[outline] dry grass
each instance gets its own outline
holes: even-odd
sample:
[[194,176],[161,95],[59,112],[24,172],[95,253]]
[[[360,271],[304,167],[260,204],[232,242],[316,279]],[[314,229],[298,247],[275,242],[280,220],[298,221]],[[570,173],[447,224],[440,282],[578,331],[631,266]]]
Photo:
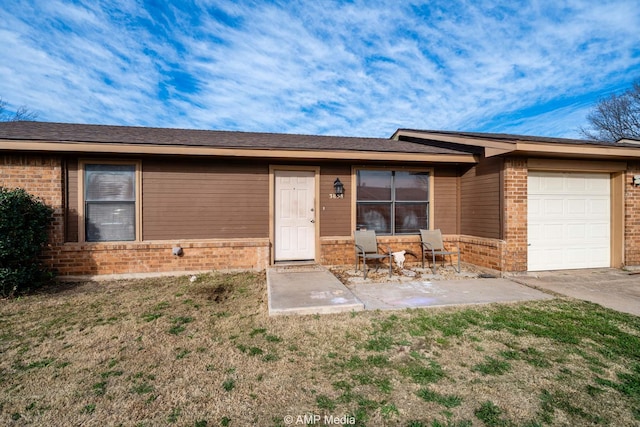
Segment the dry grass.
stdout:
[[638,425],[640,414],[640,319],[589,304],[562,300],[471,308],[358,313],[326,316],[268,317],[264,274],[246,273],[229,275],[205,275],[191,283],[187,277],[72,285],[31,296],[0,302],[0,425],[84,425],[285,426],[287,416],[332,415],[353,417],[357,425],[445,426],[484,425]]

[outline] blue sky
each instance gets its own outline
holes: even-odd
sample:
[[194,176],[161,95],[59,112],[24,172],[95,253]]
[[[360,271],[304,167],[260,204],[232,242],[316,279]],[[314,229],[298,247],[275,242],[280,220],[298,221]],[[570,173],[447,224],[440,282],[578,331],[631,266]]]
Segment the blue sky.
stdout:
[[599,98],[628,88],[640,75],[640,5],[637,0],[550,0],[528,1],[438,0],[418,2],[395,0],[348,1],[102,0],[72,1],[56,0],[3,0],[0,6],[0,95],[12,109],[24,104],[39,114],[38,120],[48,121],[271,132],[388,137],[398,128],[518,133],[543,136],[578,137],[577,128],[587,125],[586,114]]

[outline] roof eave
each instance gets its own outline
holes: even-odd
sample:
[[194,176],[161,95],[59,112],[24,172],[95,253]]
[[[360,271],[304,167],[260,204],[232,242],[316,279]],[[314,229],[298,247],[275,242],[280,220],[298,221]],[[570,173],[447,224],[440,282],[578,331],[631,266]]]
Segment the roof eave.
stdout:
[[391,138],[396,140],[402,136],[426,140],[432,139],[432,140],[476,147],[493,148],[500,150],[512,150],[516,147],[516,142],[509,142],[494,140],[490,138],[481,138],[483,139],[461,135],[452,135],[433,132],[425,133],[425,132],[405,130],[398,129]]
[[583,145],[579,146],[569,146],[561,144],[544,144],[518,143],[516,149],[509,154],[527,156],[537,156],[571,158],[584,159],[636,159],[640,158],[640,150],[632,147],[620,147],[614,146],[608,147]]
[[568,157],[589,159],[594,158],[625,159],[635,159],[640,158],[640,149],[633,147],[625,147],[613,145],[607,146],[584,144],[579,145],[573,144],[564,144],[560,142],[535,142],[518,140],[508,141],[497,141],[490,138],[477,138],[468,136],[440,134],[435,132],[429,134],[414,131],[398,130],[393,137],[405,136],[427,140],[433,140],[484,148],[486,157],[505,155],[542,156]]
[[84,143],[16,140],[0,140],[0,150],[13,151],[53,152],[111,154],[150,155],[207,156],[245,158],[299,159],[322,160],[355,160],[448,163],[477,163],[477,159],[472,154],[444,154],[409,152],[351,151],[284,149],[227,148],[221,147],[163,145],[144,144],[100,143]]

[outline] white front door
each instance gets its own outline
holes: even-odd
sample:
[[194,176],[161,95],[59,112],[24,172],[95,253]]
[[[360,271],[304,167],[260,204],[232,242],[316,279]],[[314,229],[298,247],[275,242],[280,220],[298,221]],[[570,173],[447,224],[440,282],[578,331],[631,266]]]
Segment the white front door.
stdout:
[[611,252],[610,237],[610,174],[596,173],[529,172],[528,185],[528,271],[567,269],[610,267]]
[[315,173],[311,171],[287,171],[275,170],[275,261],[315,260]]

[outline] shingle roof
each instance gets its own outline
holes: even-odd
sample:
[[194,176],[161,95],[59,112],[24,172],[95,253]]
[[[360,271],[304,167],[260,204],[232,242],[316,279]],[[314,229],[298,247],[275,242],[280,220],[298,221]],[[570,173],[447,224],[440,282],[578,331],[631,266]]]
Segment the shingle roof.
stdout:
[[453,131],[425,130],[414,129],[398,129],[398,132],[406,131],[424,134],[426,139],[430,135],[444,135],[473,138],[482,140],[482,139],[509,143],[524,142],[550,143],[561,144],[600,146],[606,147],[617,146],[626,146],[633,147],[635,144],[629,143],[605,142],[592,140],[574,139],[525,135],[494,133],[483,133],[475,132]]
[[435,154],[468,154],[468,151],[430,146],[411,142],[379,138],[368,138],[266,133],[202,130],[101,125],[74,124],[24,121],[0,123],[0,139],[76,143],[96,143],[196,147],[235,148],[274,150],[352,151]]

